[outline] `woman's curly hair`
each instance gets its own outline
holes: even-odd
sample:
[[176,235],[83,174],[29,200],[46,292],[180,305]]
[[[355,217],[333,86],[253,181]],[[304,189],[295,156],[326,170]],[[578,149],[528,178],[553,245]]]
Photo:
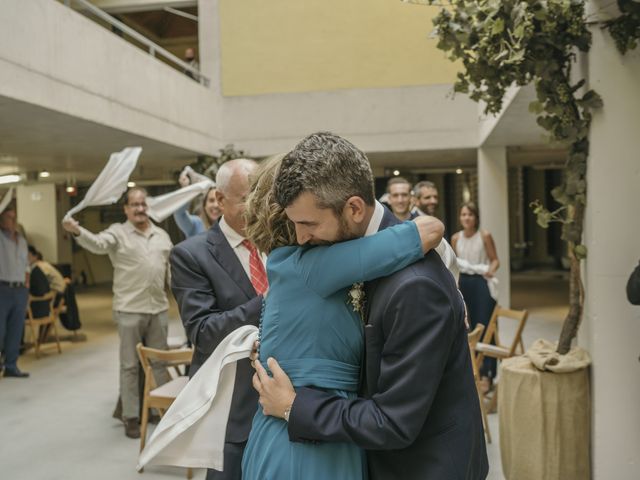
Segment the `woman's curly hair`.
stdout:
[[258,250],[267,254],[276,248],[284,246],[296,245],[296,237],[294,224],[287,217],[284,209],[276,202],[273,187],[274,181],[282,161],[284,154],[280,154],[269,158],[263,161],[250,179],[251,183],[250,191],[245,206],[245,216],[246,224],[245,233],[247,238],[257,246]]

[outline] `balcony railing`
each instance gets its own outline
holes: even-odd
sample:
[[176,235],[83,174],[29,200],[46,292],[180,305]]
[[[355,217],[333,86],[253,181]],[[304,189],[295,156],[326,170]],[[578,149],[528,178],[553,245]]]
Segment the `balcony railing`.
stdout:
[[139,44],[146,51],[152,56],[162,57],[168,63],[181,70],[191,78],[207,87],[210,85],[210,79],[200,73],[199,69],[192,66],[130,27],[102,10],[86,0],[62,0],[63,4],[79,12],[88,12],[112,27],[112,30],[126,35]]

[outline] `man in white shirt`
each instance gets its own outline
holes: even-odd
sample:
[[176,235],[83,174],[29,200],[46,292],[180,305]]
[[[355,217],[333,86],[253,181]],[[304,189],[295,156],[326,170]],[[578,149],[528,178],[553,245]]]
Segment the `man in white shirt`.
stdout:
[[[190,372],[192,377],[225,337],[237,328],[247,325],[258,325],[264,296],[267,286],[264,259],[245,238],[244,202],[249,191],[249,176],[256,167],[255,162],[245,159],[235,159],[222,165],[216,176],[216,198],[224,216],[206,232],[194,236],[175,246],[171,253],[172,290],[180,308],[181,316],[188,337],[195,347]],[[247,358],[238,362],[230,411],[225,437],[224,456],[224,471],[208,470],[206,480],[241,480],[241,461],[253,418],[258,406],[256,393],[251,386],[252,369]]]
[[[125,435],[131,438],[139,438],[139,371],[136,344],[142,341],[146,346],[167,350],[168,312],[168,301],[165,288],[169,282],[168,259],[172,244],[168,234],[151,222],[147,214],[146,190],[136,186],[127,192],[124,210],[127,218],[126,222],[112,225],[98,234],[91,233],[72,218],[63,221],[63,227],[73,234],[78,244],[95,254],[107,254],[114,268],[113,289],[113,317],[118,326],[120,341],[120,393],[122,401],[122,418],[125,424]],[[161,382],[168,379],[166,368],[158,367],[154,372],[155,378]]]

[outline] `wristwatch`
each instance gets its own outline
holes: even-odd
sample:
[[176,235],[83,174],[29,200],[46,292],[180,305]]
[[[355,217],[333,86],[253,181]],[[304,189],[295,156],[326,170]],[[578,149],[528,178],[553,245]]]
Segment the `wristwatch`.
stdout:
[[284,412],[283,417],[286,422],[289,422],[290,412],[291,414],[292,405],[291,405],[287,407]]

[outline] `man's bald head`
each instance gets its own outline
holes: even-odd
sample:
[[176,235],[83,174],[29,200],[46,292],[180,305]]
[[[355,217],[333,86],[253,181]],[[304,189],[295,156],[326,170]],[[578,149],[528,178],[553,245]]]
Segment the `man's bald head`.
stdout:
[[223,214],[224,221],[234,230],[239,234],[244,236],[244,229],[245,225],[244,214],[244,204],[250,188],[249,176],[253,173],[257,166],[255,161],[247,159],[235,159],[224,163],[220,168],[216,176],[216,197],[219,206]]
[[216,186],[218,190],[227,191],[234,175],[248,178],[250,174],[254,171],[257,166],[255,161],[250,159],[240,158],[241,159],[236,159],[225,162],[219,169],[216,176]]

